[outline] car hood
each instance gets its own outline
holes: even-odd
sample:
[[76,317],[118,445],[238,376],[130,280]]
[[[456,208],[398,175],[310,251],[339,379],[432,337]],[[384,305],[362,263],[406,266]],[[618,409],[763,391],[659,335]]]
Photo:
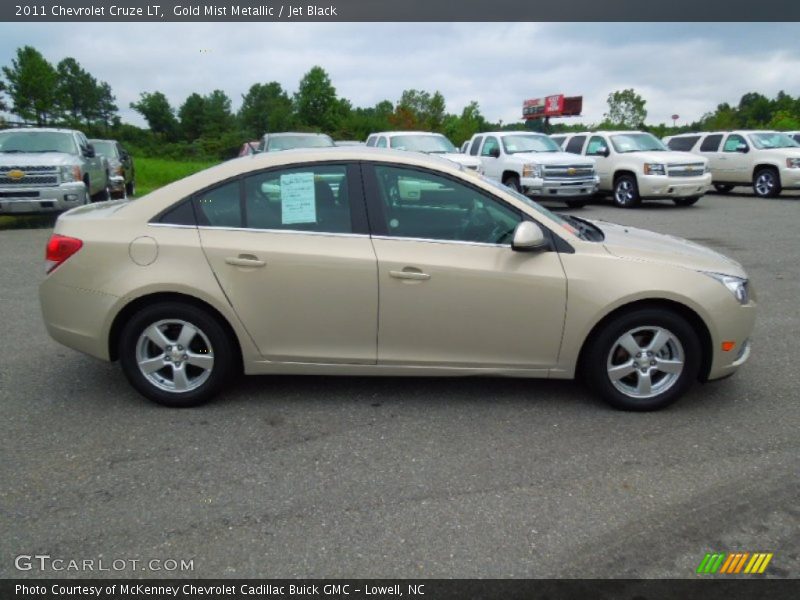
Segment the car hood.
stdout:
[[682,267],[693,270],[718,273],[740,277],[747,277],[744,269],[738,262],[711,249],[686,239],[657,233],[637,228],[619,225],[603,221],[593,221],[605,234],[604,246],[609,253],[621,258],[665,264]]
[[522,162],[532,162],[544,165],[579,165],[594,166],[594,159],[570,153],[562,152],[522,152],[509,155],[509,157]]
[[36,166],[51,166],[71,165],[79,162],[75,156],[67,153],[53,152],[48,152],[44,153],[0,153],[0,166],[13,166],[17,167]]

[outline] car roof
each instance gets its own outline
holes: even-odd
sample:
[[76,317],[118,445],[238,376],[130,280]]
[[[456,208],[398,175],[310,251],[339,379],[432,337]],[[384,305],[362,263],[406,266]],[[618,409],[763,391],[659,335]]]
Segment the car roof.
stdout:
[[65,128],[37,127],[21,127],[19,128],[9,128],[0,130],[1,133],[10,132],[50,132],[73,133],[77,133],[77,130]]
[[419,135],[438,136],[445,137],[443,134],[435,132],[425,131],[384,131],[382,132],[371,133],[368,137],[377,136],[385,136],[390,137],[400,135]]
[[327,134],[318,132],[276,132],[264,134],[263,138],[270,137],[296,136],[306,136],[331,137]]

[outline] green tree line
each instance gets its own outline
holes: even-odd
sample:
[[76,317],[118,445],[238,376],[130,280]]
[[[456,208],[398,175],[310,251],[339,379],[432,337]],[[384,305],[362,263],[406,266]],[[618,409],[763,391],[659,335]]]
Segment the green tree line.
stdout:
[[756,92],[746,93],[735,107],[724,102],[695,122],[676,127],[665,124],[646,126],[646,101],[632,89],[615,91],[608,95],[608,111],[600,123],[563,122],[551,125],[540,120],[505,124],[488,122],[481,113],[478,103],[473,100],[457,114],[448,113],[444,96],[438,91],[406,89],[396,101],[383,100],[370,107],[356,107],[347,99],[339,96],[327,72],[321,66],[314,66],[302,77],[295,92],[291,93],[275,81],[253,84],[241,98],[240,107],[234,112],[232,99],[221,89],[206,94],[192,93],[179,106],[172,106],[164,93],[157,90],[143,92],[129,107],[141,114],[149,127],[145,129],[121,122],[115,97],[109,84],[92,76],[74,58],[68,57],[53,66],[36,48],[25,46],[18,49],[10,65],[2,67],[0,82],[0,111],[10,112],[24,121],[40,125],[61,125],[81,128],[90,136],[117,138],[144,155],[172,158],[224,159],[233,156],[244,141],[258,139],[263,133],[291,130],[326,132],[336,139],[364,140],[372,132],[384,130],[423,130],[441,132],[458,145],[475,133],[492,129],[525,129],[555,131],[619,128],[646,129],[659,136],[691,130],[749,128],[800,129],[800,100],[782,92],[772,99]]

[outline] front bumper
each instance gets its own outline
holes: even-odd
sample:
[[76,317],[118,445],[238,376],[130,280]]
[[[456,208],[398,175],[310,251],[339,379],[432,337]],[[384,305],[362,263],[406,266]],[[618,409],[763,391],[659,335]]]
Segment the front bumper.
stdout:
[[[735,310],[720,311],[715,315],[712,336],[712,363],[707,379],[712,380],[723,378],[732,374],[749,359],[751,351],[751,338],[755,323],[756,305],[752,299],[749,304],[743,306],[739,305]],[[727,352],[722,349],[723,342],[734,342],[734,347]]]
[[29,214],[62,212],[85,203],[87,192],[83,182],[71,182],[56,186],[48,187],[0,186],[0,214]]
[[706,173],[698,177],[676,177],[653,175],[639,175],[637,179],[639,194],[642,198],[680,198],[704,195],[712,184],[712,173]]
[[522,178],[520,182],[525,195],[534,198],[574,198],[587,197],[592,195],[597,191],[599,183],[599,178],[595,175],[594,177],[571,180],[567,179],[554,180],[539,178]]
[[800,168],[782,168],[780,171],[781,186],[785,189],[800,189]]
[[125,188],[125,181],[124,176],[120,175],[114,175],[109,178],[109,185],[111,192],[117,193],[118,192],[123,192]]

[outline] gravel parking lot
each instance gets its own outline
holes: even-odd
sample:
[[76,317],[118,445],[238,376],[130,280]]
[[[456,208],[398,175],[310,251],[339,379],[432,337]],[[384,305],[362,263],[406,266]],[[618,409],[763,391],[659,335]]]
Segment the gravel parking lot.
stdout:
[[[738,259],[750,273],[760,305],[751,361],[732,378],[699,387],[667,411],[639,415],[612,411],[574,382],[485,379],[392,379],[257,377],[244,379],[217,402],[196,410],[171,410],[151,405],[130,388],[117,365],[99,362],[50,341],[41,322],[37,294],[49,229],[0,231],[0,407],[0,520],[0,577],[36,576],[375,577],[691,577],[706,551],[775,552],[766,576],[797,577],[800,572],[799,518],[800,374],[791,345],[800,330],[800,195],[765,201],[740,192],[730,196],[708,195],[692,208],[676,208],[671,202],[651,203],[632,211],[595,203],[573,214],[616,221],[693,239]],[[16,571],[13,557],[22,554],[46,554],[63,559],[194,560],[193,572],[131,571],[96,573]]]

